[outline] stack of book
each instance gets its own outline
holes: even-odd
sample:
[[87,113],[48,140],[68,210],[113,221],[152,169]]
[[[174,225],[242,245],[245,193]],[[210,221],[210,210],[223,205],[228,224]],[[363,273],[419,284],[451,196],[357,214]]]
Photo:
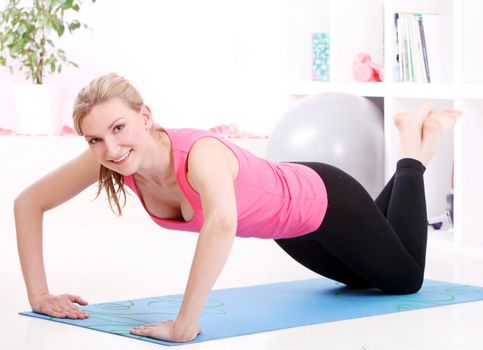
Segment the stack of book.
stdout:
[[399,82],[414,82],[419,83],[442,82],[447,82],[453,78],[447,75],[452,71],[452,56],[453,52],[452,27],[451,17],[433,14],[409,13],[400,12],[394,14],[395,34],[395,53],[397,70],[396,74],[399,78]]

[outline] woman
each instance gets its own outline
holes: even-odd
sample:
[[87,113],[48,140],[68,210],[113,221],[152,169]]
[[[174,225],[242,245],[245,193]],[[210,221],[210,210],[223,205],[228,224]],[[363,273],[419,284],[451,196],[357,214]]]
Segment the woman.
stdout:
[[432,111],[429,103],[412,112],[395,115],[395,121],[400,133],[400,156],[395,173],[375,202],[357,181],[337,168],[321,163],[276,163],[263,160],[229,142],[205,131],[190,129],[165,129],[153,127],[152,114],[137,91],[127,80],[114,74],[108,74],[93,81],[80,92],[75,102],[73,115],[76,131],[86,139],[90,149],[25,189],[15,200],[15,218],[20,260],[32,310],[55,317],[81,319],[89,316],[75,304],[88,305],[81,297],[72,295],[51,295],[48,290],[42,256],[42,220],[44,212],[68,200],[98,180],[100,190],[105,189],[113,207],[121,214],[120,198],[124,195],[124,185],[130,187],[139,197],[146,210],[159,225],[167,228],[200,232],[181,308],[175,320],[133,328],[130,333],[176,342],[192,341],[201,331],[197,324],[204,303],[226,261],[236,235],[243,237],[271,238],[296,260],[311,270],[352,287],[376,287],[387,293],[414,293],[421,287],[424,273],[427,225],[423,177],[425,167],[444,138],[454,125],[461,112],[450,109]]

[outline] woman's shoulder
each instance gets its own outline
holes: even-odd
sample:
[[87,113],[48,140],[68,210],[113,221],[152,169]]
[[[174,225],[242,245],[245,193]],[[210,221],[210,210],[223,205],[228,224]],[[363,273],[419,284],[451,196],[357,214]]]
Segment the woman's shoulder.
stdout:
[[[204,138],[210,138],[221,139],[222,137],[210,131],[201,129],[193,128],[161,128],[160,130],[165,132],[168,136],[170,140],[172,145],[175,150],[190,151],[194,144]],[[210,143],[208,141],[207,145]]]

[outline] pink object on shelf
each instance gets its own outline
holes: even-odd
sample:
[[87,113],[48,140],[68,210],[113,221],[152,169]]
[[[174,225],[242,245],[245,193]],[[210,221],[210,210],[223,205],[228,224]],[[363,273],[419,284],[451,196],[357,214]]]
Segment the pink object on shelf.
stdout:
[[72,128],[70,126],[64,125],[62,128],[61,134],[62,136],[69,135],[74,135],[76,134]]
[[0,135],[13,135],[14,133],[14,131],[13,130],[0,127]]
[[360,53],[356,55],[353,64],[353,73],[356,80],[363,82],[377,82],[384,81],[384,69],[383,65],[373,62],[369,54],[364,53]]

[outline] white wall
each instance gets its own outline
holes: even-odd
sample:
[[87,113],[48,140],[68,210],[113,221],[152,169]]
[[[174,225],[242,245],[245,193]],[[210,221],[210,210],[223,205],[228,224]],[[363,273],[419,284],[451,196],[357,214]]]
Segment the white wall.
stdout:
[[[85,0],[80,16],[93,29],[78,31],[72,35],[66,34],[61,40],[61,46],[66,50],[68,57],[80,65],[79,69],[68,67],[61,76],[57,75],[47,78],[48,83],[61,85],[64,91],[63,108],[66,124],[70,125],[71,106],[77,91],[95,77],[113,70],[131,80],[138,88],[154,111],[157,122],[168,127],[199,127],[204,128],[236,122],[246,129],[261,134],[268,134],[274,123],[281,115],[286,107],[285,98],[286,64],[285,60],[286,28],[286,10],[284,1],[269,0],[261,1],[251,0],[239,1],[205,0],[152,1],[102,0],[93,4]],[[12,76],[5,68],[0,67],[0,127],[14,128],[14,111],[9,96],[9,85],[23,81],[22,73]],[[0,5],[5,4],[6,0],[0,0]]]

